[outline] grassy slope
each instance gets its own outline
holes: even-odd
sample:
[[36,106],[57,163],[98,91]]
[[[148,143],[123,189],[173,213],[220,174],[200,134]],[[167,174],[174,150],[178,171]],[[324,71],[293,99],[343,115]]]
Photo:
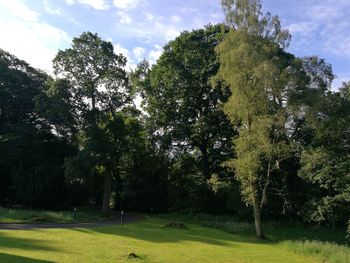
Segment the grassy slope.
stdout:
[[[0,262],[112,262],[222,262],[262,262],[281,262],[286,263],[291,262],[310,263],[320,261],[310,256],[300,255],[290,251],[282,245],[275,243],[257,242],[252,236],[243,236],[232,234],[215,229],[190,224],[186,230],[163,228],[162,226],[167,223],[169,219],[147,218],[146,220],[124,226],[118,226],[100,227],[92,229],[47,229],[8,231],[0,230]],[[142,259],[131,260],[126,257],[131,252],[135,252]]]

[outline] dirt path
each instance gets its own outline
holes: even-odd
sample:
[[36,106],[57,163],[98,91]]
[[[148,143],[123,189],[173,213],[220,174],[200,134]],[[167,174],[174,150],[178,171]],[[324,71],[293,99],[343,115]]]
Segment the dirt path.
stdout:
[[[39,228],[51,229],[58,228],[86,228],[102,226],[116,225],[120,225],[121,223],[121,219],[119,219],[121,218],[103,221],[87,223],[38,223],[34,224],[28,223],[30,224],[10,223],[0,223],[0,230],[25,230]],[[124,215],[123,220],[123,224],[126,224],[141,220],[143,219],[143,217],[139,215]]]

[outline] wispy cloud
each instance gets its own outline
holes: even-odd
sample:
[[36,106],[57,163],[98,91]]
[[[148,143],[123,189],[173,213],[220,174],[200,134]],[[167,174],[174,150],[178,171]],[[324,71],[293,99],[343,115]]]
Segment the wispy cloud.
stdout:
[[119,15],[119,21],[121,24],[130,25],[131,25],[133,21],[131,17],[125,12],[121,11],[120,11],[118,12],[117,13],[118,17]]
[[299,5],[296,11],[299,15],[298,18],[298,22],[289,24],[288,28],[296,39],[295,44],[301,48],[307,49],[309,47],[301,44],[312,44],[315,51],[315,44],[324,52],[330,52],[336,55],[346,56],[350,57],[349,41],[350,37],[348,37],[350,28],[349,15],[350,17],[350,4],[348,0],[339,0],[336,2],[329,0],[318,1],[312,0],[305,0],[303,5]]
[[134,47],[133,50],[134,57],[138,60],[136,61],[139,62],[145,58],[145,54],[146,52],[145,48],[141,47]]
[[172,18],[170,18],[172,22],[177,23],[183,20],[182,19],[180,16],[174,15],[172,16],[170,17]]
[[46,12],[50,14],[55,15],[61,16],[63,13],[61,9],[56,7],[50,6],[52,5],[48,2],[50,1],[45,0],[43,3],[44,7]]
[[151,64],[155,64],[157,60],[161,55],[163,51],[162,47],[158,45],[156,45],[155,44],[154,49],[152,49],[149,53],[148,58],[151,63]]
[[57,52],[58,49],[67,44],[70,40],[66,32],[45,22],[41,21],[39,14],[20,1],[16,0],[10,1],[0,1],[0,8],[3,13],[0,13],[0,30],[2,33],[2,37],[0,43],[1,48],[14,54],[20,58],[25,60],[34,66],[42,69],[48,72],[52,72],[52,64],[51,62]]
[[137,7],[141,1],[139,0],[114,0],[113,2],[114,6],[120,9],[131,9]]
[[76,4],[80,4],[88,6],[98,10],[106,10],[109,8],[109,4],[104,0],[65,0],[66,3],[70,5]]

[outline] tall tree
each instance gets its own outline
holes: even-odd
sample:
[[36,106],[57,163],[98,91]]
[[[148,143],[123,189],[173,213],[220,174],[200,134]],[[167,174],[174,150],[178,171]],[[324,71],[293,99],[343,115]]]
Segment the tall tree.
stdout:
[[301,168],[298,175],[311,185],[312,194],[302,211],[305,219],[319,223],[324,222],[330,223],[334,226],[337,221],[342,222],[346,221],[349,213],[350,193],[350,101],[348,95],[349,84],[344,83],[341,89],[337,92],[333,92],[326,90],[319,98],[316,105],[313,106],[308,113],[308,123],[313,130],[314,135],[310,144],[306,146],[301,156]]
[[224,108],[232,123],[239,123],[239,135],[234,141],[234,147],[236,154],[236,158],[229,162],[230,166],[235,169],[237,178],[240,182],[242,194],[246,203],[253,206],[256,234],[259,239],[264,237],[261,217],[262,211],[268,199],[268,189],[278,172],[280,165],[289,155],[289,147],[287,127],[291,125],[291,120],[290,116],[293,110],[293,98],[303,87],[304,74],[299,75],[299,72],[303,72],[302,63],[292,55],[285,52],[283,48],[288,45],[290,37],[288,32],[281,29],[278,17],[273,17],[269,14],[263,15],[261,11],[261,4],[259,0],[223,0],[222,4],[226,12],[227,22],[232,28],[229,33],[217,48],[221,64],[218,77],[223,79],[230,87],[232,95],[226,103]]
[[72,40],[72,47],[65,50],[60,50],[53,61],[54,65],[55,73],[68,79],[71,83],[73,87],[73,96],[78,108],[81,131],[81,149],[88,150],[91,160],[98,160],[97,165],[102,165],[104,173],[104,194],[102,207],[103,211],[107,212],[109,208],[113,172],[111,168],[115,166],[114,161],[118,160],[115,149],[110,149],[105,139],[114,137],[107,136],[110,132],[109,126],[117,122],[116,112],[122,108],[130,101],[127,75],[124,69],[126,64],[126,58],[120,54],[115,54],[112,43],[101,39],[98,35],[90,32],[85,32],[80,36]]
[[[43,207],[56,207],[64,203],[64,194],[65,190],[63,165],[65,157],[69,156],[73,151],[68,138],[54,128],[54,121],[45,113],[54,111],[54,106],[47,105],[45,110],[37,105],[44,105],[43,98],[47,97],[47,92],[49,88],[48,82],[52,81],[47,74],[33,68],[25,62],[0,49],[0,168],[1,202],[19,203],[30,206]],[[57,97],[57,103],[61,101]]]
[[218,72],[219,64],[214,48],[221,40],[227,31],[226,27],[222,25],[209,25],[205,29],[195,30],[191,32],[186,31],[165,46],[163,53],[151,70],[147,69],[147,65],[142,64],[136,72],[141,80],[138,83],[145,98],[145,109],[149,115],[149,122],[154,123],[155,129],[155,134],[162,138],[163,144],[170,148],[172,153],[181,152],[196,151],[200,161],[200,169],[204,180],[209,179],[214,171],[220,168],[220,163],[227,158],[224,154],[230,154],[230,147],[232,132],[232,128],[220,106],[221,102],[227,100],[229,90],[219,82],[215,83],[216,87],[212,87],[210,79]]

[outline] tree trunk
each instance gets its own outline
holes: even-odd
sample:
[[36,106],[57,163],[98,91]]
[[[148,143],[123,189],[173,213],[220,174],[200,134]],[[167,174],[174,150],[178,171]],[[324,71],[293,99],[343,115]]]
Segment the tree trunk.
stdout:
[[108,213],[110,209],[110,202],[111,192],[112,180],[112,176],[111,172],[107,170],[105,174],[104,181],[104,190],[102,208],[102,212],[104,213]]
[[261,213],[261,211],[260,206],[258,202],[255,197],[254,203],[253,201],[254,219],[255,225],[256,235],[258,239],[264,239],[264,236],[262,228]]

